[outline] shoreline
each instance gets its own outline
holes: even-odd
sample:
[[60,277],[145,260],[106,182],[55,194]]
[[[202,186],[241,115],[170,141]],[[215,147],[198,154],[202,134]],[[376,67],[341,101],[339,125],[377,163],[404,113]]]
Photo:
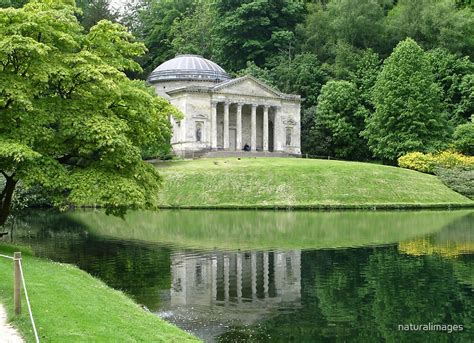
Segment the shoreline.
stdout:
[[263,205],[258,204],[254,205],[185,205],[158,205],[157,209],[181,210],[179,209],[194,210],[264,210],[287,211],[333,211],[359,210],[382,211],[415,210],[446,210],[467,209],[474,208],[474,201],[471,203],[436,203],[430,204],[402,203],[398,204],[394,203],[390,204],[333,204],[283,205]]

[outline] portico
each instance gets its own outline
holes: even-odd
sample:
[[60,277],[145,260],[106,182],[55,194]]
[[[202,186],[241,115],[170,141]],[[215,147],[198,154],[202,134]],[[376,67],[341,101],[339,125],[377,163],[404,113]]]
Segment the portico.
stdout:
[[245,144],[249,146],[251,151],[274,151],[275,133],[275,123],[278,122],[278,113],[280,106],[273,104],[246,103],[241,101],[223,100],[225,101],[213,100],[211,106],[211,124],[210,128],[211,144],[211,149],[221,149],[234,151],[244,149]]

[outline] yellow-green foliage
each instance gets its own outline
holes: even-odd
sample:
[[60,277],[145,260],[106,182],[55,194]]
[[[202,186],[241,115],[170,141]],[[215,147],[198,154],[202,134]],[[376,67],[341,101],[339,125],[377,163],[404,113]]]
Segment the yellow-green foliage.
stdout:
[[474,166],[474,157],[464,155],[460,153],[451,151],[445,151],[436,154],[416,152],[405,154],[398,159],[398,163],[400,167],[433,174],[436,167],[452,168],[455,167],[467,167]]

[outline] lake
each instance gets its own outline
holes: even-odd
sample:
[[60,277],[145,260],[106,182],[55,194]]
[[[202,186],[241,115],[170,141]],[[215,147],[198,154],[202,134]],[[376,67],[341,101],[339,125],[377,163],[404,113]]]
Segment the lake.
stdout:
[[[12,240],[19,243],[31,245],[36,255],[73,264],[102,280],[111,287],[122,290],[148,310],[209,342],[317,342],[321,341],[398,342],[474,342],[474,211],[324,212],[224,211],[171,211],[131,212],[124,219],[108,216],[100,211],[77,211],[60,214],[46,211],[30,212],[16,219],[16,227]],[[402,329],[409,325],[446,325],[442,328],[407,332]],[[463,331],[454,331],[452,325],[463,325]]]

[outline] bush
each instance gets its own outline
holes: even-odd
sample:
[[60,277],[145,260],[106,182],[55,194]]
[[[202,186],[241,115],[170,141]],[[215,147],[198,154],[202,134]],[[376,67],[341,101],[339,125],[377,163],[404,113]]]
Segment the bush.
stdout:
[[446,151],[436,154],[416,152],[405,154],[398,159],[398,163],[400,167],[414,170],[426,173],[434,174],[437,167],[438,168],[473,167],[474,165],[474,157],[468,156],[452,151]]
[[448,168],[438,167],[435,171],[439,179],[447,186],[457,192],[471,199],[474,199],[474,167],[462,167]]
[[457,151],[469,155],[474,155],[474,123],[468,123],[457,126],[453,136],[454,141],[454,145]]

